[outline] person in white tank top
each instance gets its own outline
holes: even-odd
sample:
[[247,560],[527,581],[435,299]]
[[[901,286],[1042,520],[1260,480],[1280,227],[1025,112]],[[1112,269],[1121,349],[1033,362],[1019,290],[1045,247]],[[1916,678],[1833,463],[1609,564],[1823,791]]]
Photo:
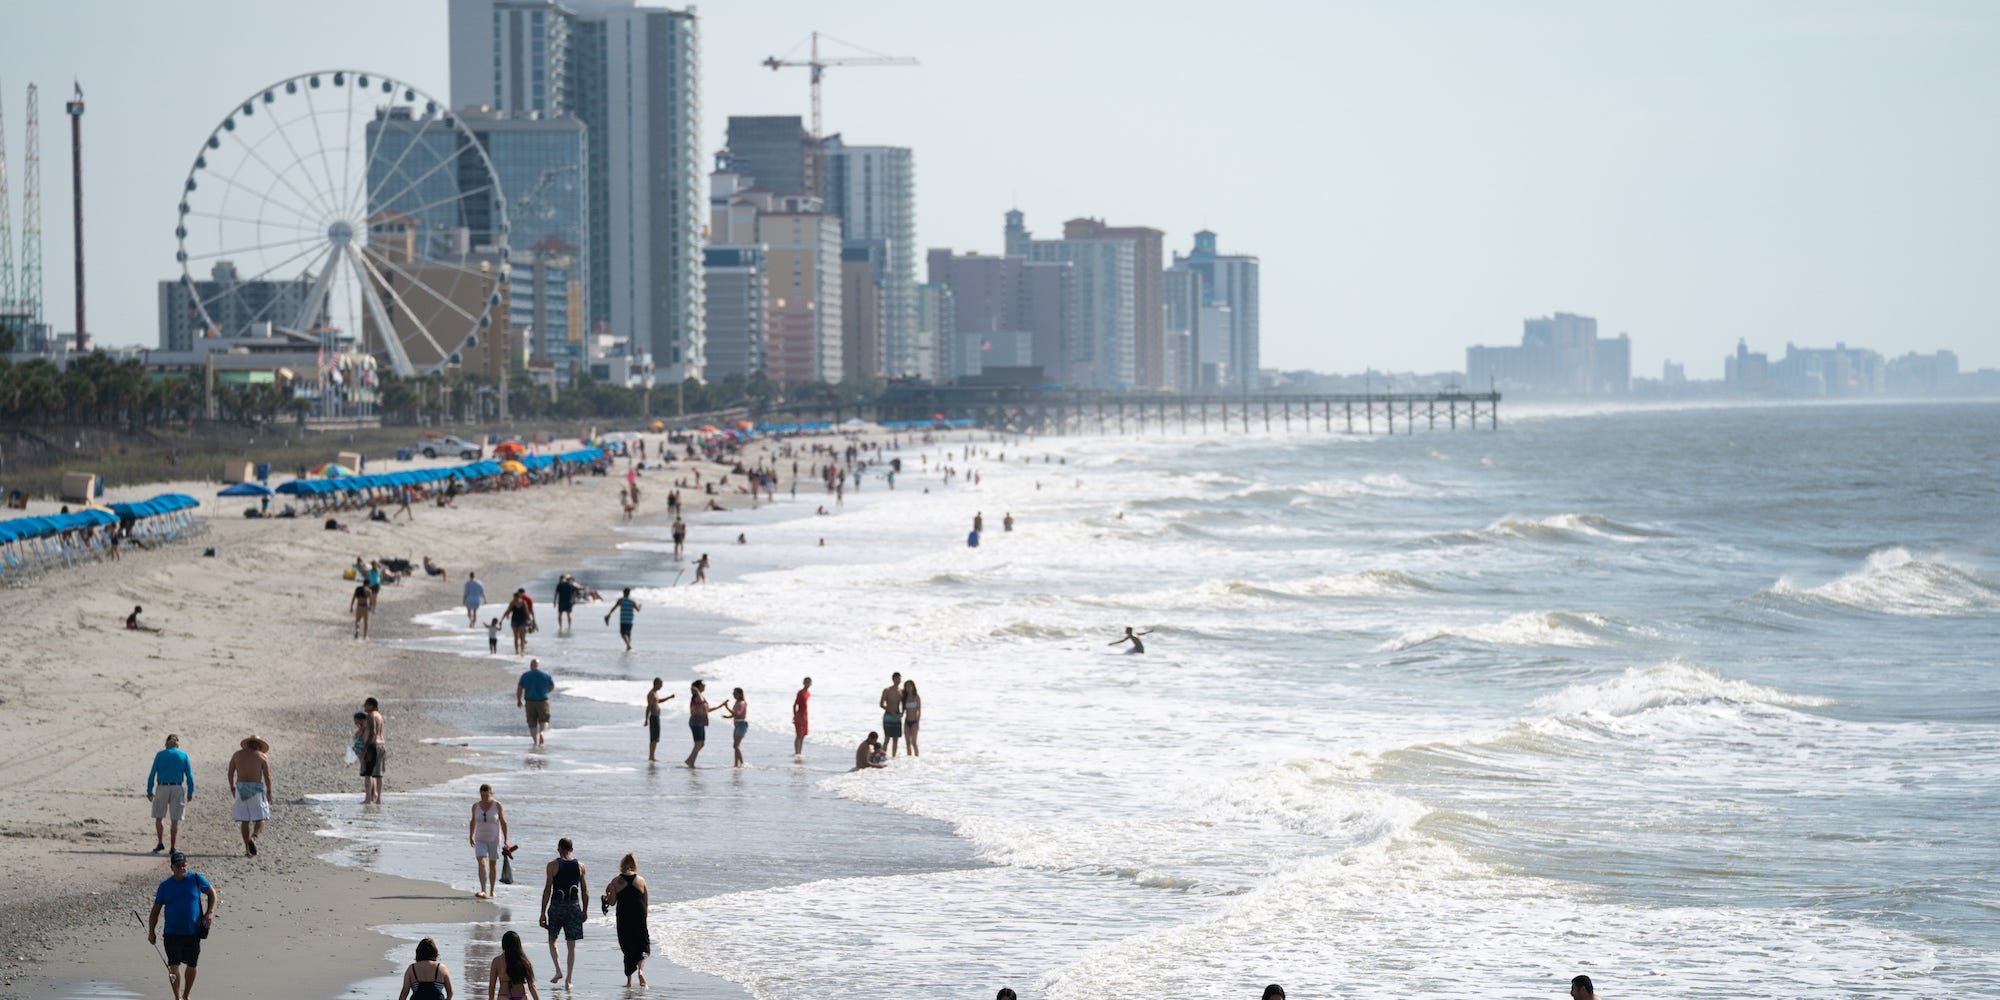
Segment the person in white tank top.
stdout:
[[502,804],[495,798],[490,784],[481,784],[479,791],[479,800],[473,804],[468,830],[468,841],[474,849],[479,885],[476,898],[490,898],[497,890],[498,869],[507,837],[507,822]]

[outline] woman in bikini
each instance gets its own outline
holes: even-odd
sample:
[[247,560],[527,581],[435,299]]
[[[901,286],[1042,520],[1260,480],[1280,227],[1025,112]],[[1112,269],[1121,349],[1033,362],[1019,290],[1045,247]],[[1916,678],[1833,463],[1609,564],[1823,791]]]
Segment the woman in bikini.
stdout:
[[526,955],[519,934],[510,930],[501,939],[501,954],[493,958],[489,968],[488,1000],[540,1000],[532,964]]
[[440,952],[433,939],[427,937],[418,942],[415,953],[416,960],[406,970],[398,1000],[451,1000],[455,992],[451,974],[439,959]]
[[914,679],[905,681],[902,692],[903,724],[905,745],[911,756],[919,756],[918,741],[918,733],[920,724],[921,700]]

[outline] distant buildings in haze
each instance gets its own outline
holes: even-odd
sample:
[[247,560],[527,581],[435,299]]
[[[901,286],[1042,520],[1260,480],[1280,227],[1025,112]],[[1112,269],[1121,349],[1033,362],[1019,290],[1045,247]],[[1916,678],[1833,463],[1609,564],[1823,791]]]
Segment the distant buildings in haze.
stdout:
[[1622,395],[1631,392],[1630,337],[1599,338],[1595,318],[1559,312],[1552,316],[1526,319],[1520,346],[1475,346],[1467,348],[1467,375],[1470,389],[1481,392],[1490,387],[1505,391],[1587,396]]

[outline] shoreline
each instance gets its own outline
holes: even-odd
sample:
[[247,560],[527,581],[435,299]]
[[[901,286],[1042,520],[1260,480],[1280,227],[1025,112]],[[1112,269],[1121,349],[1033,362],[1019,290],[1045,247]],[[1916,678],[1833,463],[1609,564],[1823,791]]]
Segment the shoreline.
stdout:
[[[609,476],[461,497],[457,510],[419,508],[415,523],[361,524],[356,535],[323,531],[319,521],[232,518],[242,507],[211,500],[217,484],[174,484],[202,499],[210,531],[190,542],[40,577],[18,592],[15,614],[0,624],[0,643],[27,653],[0,671],[0,700],[15,710],[20,746],[77,746],[78,750],[19,753],[0,765],[0,874],[11,876],[0,894],[0,926],[17,940],[14,958],[0,960],[0,995],[153,994],[164,974],[130,909],[143,916],[166,863],[141,842],[151,831],[142,787],[146,764],[166,730],[178,731],[194,760],[196,789],[180,845],[222,894],[214,938],[205,945],[203,993],[251,991],[272,958],[281,959],[289,992],[338,996],[391,972],[383,961],[402,940],[375,928],[496,920],[503,908],[435,881],[403,878],[327,861],[330,813],[307,799],[359,794],[353,768],[319,747],[346,745],[348,706],[373,693],[390,709],[390,793],[428,789],[479,771],[463,730],[420,705],[493,692],[492,664],[403,644],[432,633],[414,613],[454,605],[464,566],[476,567],[492,599],[564,567],[595,572],[627,557],[615,498],[621,469]],[[218,788],[233,741],[253,731],[271,742],[276,795],[258,859],[244,858]],[[353,585],[338,574],[356,554],[436,556],[452,577],[440,585],[419,574],[383,591],[374,634],[365,644],[349,639],[340,606]],[[38,891],[57,859],[83,867],[96,887],[73,893]],[[665,526],[664,499],[672,474],[655,471],[638,525]],[[117,621],[136,602],[162,633],[129,633]],[[33,793],[64,771],[65,794],[52,801]],[[692,527],[709,495],[685,490]],[[742,494],[717,493],[726,510],[742,506]],[[42,689],[51,674],[66,682]],[[704,474],[728,468],[703,462]]]

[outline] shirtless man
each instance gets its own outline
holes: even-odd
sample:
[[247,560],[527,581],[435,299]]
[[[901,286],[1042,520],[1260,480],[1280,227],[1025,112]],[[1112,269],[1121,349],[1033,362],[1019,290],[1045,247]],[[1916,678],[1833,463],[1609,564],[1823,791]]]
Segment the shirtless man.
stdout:
[[662,697],[660,693],[664,684],[663,678],[656,677],[646,697],[645,715],[641,723],[649,727],[649,762],[656,762],[656,750],[661,737],[661,716],[663,701],[672,700],[676,695],[670,693]]
[[684,559],[684,549],[687,530],[686,525],[680,516],[676,514],[672,527],[673,557],[676,562]]
[[1135,632],[1132,627],[1126,626],[1124,636],[1107,645],[1116,646],[1130,641],[1132,647],[1127,652],[1131,654],[1142,654],[1146,651],[1139,637],[1144,635],[1151,634],[1152,629],[1144,632]]
[[364,780],[364,804],[381,804],[382,783],[386,767],[386,744],[385,721],[376,698],[370,697],[364,701],[363,748],[360,757],[360,772]]
[[878,707],[883,708],[883,730],[890,756],[899,754],[902,731],[902,675],[896,671],[892,676],[892,683],[884,688],[878,700]]
[[256,841],[268,819],[272,782],[268,756],[269,745],[259,737],[251,736],[241,741],[239,750],[233,753],[228,763],[226,778],[234,798],[232,816],[239,822],[241,838],[248,856],[255,856],[258,852]]
[[881,753],[878,733],[871,731],[857,748],[855,759],[855,770],[887,767],[876,759]]

